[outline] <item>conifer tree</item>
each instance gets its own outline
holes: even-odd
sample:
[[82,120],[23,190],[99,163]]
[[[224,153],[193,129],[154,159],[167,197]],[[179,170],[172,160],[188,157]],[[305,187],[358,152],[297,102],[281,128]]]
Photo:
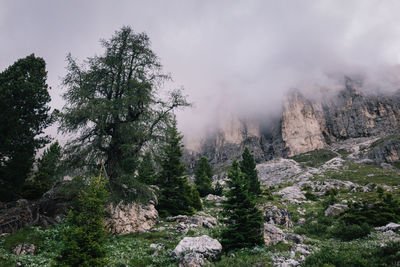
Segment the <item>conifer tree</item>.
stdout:
[[100,176],[90,178],[89,185],[82,192],[74,206],[74,210],[70,211],[67,218],[67,223],[62,233],[63,248],[60,255],[57,259],[58,266],[104,266],[106,253],[105,245],[106,239],[106,233],[103,222],[105,214],[106,202],[108,195],[106,188],[106,180]]
[[25,198],[32,199],[39,198],[52,187],[55,182],[61,174],[61,165],[60,165],[62,153],[62,149],[57,140],[46,149],[41,157],[38,161],[38,169],[33,178],[34,179],[26,180],[23,189],[23,195]]
[[199,192],[200,196],[203,197],[211,193],[212,193],[212,179],[213,173],[212,168],[209,163],[206,157],[202,156],[200,159],[194,173],[195,173],[195,183],[196,187]]
[[224,216],[228,219],[224,220],[227,225],[222,234],[222,245],[225,251],[248,247],[252,247],[263,244],[262,228],[263,224],[263,220],[261,212],[256,208],[254,197],[251,196],[248,191],[248,186],[245,180],[245,175],[240,170],[238,162],[234,160],[228,174],[228,182],[229,190],[227,193],[227,199],[224,204]]
[[258,179],[258,173],[256,168],[256,164],[253,157],[250,152],[248,148],[246,147],[242,155],[242,160],[240,163],[240,169],[245,176],[245,180],[247,181],[249,188],[249,193],[254,194],[252,195],[256,197],[261,193],[260,184],[260,183]]
[[148,152],[146,152],[142,159],[142,160],[138,168],[138,174],[137,178],[141,183],[148,184],[150,185],[155,184],[155,168],[153,162],[152,155]]
[[162,216],[185,214],[193,214],[196,205],[194,203],[200,202],[198,195],[197,198],[193,193],[191,187],[188,183],[187,179],[184,175],[185,167],[181,162],[181,158],[183,154],[182,149],[183,146],[181,142],[182,138],[177,129],[176,122],[174,119],[170,126],[167,130],[166,135],[166,143],[163,148],[163,156],[161,160],[161,170],[159,174],[159,180],[158,184],[161,190],[161,193],[157,209]]

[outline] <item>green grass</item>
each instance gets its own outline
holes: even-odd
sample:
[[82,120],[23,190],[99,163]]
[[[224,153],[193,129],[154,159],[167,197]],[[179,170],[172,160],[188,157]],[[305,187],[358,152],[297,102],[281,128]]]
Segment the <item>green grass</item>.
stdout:
[[243,249],[230,252],[226,255],[222,255],[220,260],[215,262],[212,266],[221,267],[232,266],[238,267],[259,266],[263,266],[268,267],[273,266],[272,263],[271,257],[273,253],[269,252],[269,250],[265,247],[257,247],[252,249]]
[[336,179],[340,180],[349,181],[363,185],[370,183],[380,184],[395,185],[400,185],[400,175],[396,171],[388,170],[384,169],[377,165],[369,164],[362,164],[351,162],[349,162],[344,165],[340,171],[329,170],[324,173],[324,177],[318,177],[318,179]]
[[351,152],[345,149],[340,149],[336,152],[339,153],[342,157],[344,160],[349,154],[350,156]]
[[322,149],[320,150],[315,150],[311,151],[291,157],[291,159],[292,159],[299,163],[303,167],[318,167],[322,165],[331,159],[337,156],[337,154],[329,150],[326,150]]

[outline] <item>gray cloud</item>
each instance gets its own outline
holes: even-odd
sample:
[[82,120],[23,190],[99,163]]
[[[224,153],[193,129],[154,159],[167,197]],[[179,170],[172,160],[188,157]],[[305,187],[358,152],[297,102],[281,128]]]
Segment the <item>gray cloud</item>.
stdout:
[[154,50],[160,57],[166,71],[173,75],[176,87],[183,85],[195,107],[178,113],[181,130],[188,136],[202,135],[207,127],[228,116],[239,114],[249,116],[256,114],[266,117],[277,112],[281,106],[282,97],[287,90],[294,87],[308,92],[319,86],[338,87],[337,77],[361,73],[365,75],[371,88],[383,85],[384,89],[398,83],[397,73],[391,68],[400,62],[400,2],[393,0],[381,1],[377,0],[275,1],[139,1],[54,1],[50,0],[24,1],[0,1],[0,23],[1,41],[0,68],[3,69],[17,59],[33,52],[45,58],[48,65],[49,83],[52,87],[52,106],[59,108],[63,105],[60,95],[62,91],[59,78],[65,74],[65,56],[69,51],[76,57],[82,59],[102,52],[98,40],[110,37],[114,31],[124,25],[131,25],[138,32],[146,31],[152,41]]

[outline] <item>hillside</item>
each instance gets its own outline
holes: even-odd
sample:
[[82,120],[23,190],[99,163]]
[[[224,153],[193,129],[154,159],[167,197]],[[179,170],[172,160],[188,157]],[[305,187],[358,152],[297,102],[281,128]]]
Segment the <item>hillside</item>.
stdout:
[[[398,204],[400,188],[400,169],[396,168],[397,163],[389,161],[394,157],[387,157],[388,162],[374,162],[371,158],[384,148],[393,152],[391,144],[399,141],[398,135],[385,137],[353,138],[327,146],[322,150],[314,150],[288,158],[279,158],[257,165],[260,180],[263,186],[263,195],[256,201],[264,217],[264,238],[266,245],[252,249],[246,249],[207,260],[188,257],[181,259],[171,256],[176,246],[185,237],[198,237],[202,235],[218,238],[223,225],[221,221],[221,197],[210,195],[202,199],[205,209],[193,216],[177,216],[160,219],[155,226],[144,232],[111,237],[107,248],[110,252],[109,259],[109,266],[176,266],[180,260],[183,266],[199,266],[190,264],[210,261],[212,266],[321,266],[326,263],[332,266],[383,266],[399,263],[398,253],[400,236],[400,209]],[[11,266],[17,262],[27,266],[48,265],[56,253],[60,228],[56,226],[43,230],[36,228],[26,228],[20,232],[1,237],[1,252],[4,262],[3,266]],[[36,247],[35,255],[14,255],[9,249],[22,242],[34,243]],[[215,181],[219,180],[223,184],[226,178],[223,172],[214,176]],[[344,227],[343,222],[353,221],[352,227]]]

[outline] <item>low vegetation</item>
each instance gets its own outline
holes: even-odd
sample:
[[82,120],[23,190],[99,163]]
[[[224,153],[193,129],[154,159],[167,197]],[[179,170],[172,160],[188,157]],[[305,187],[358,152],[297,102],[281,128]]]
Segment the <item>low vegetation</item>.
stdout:
[[292,157],[290,158],[298,162],[304,167],[314,167],[314,168],[318,167],[337,156],[337,154],[329,150],[325,150],[321,149],[322,150],[315,150],[301,154]]

